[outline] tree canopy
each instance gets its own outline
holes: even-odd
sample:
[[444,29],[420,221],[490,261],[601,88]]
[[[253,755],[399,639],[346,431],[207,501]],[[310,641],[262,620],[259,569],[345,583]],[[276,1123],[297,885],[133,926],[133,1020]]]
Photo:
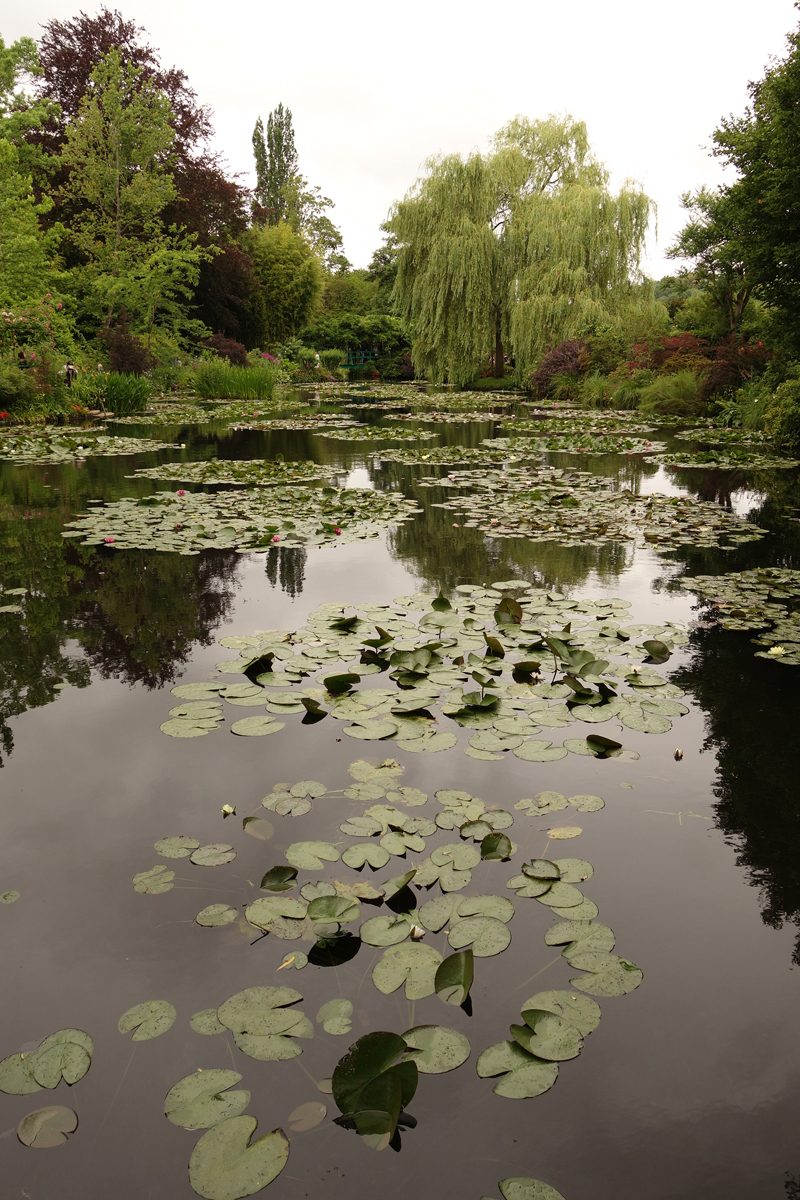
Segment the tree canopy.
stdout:
[[640,281],[639,264],[653,204],[637,185],[625,185],[616,196],[609,191],[607,170],[592,156],[584,124],[567,117],[539,121],[516,118],[495,136],[489,154],[454,155],[428,160],[427,173],[395,208],[387,225],[400,244],[394,296],[399,314],[413,329],[413,355],[416,372],[462,385],[473,379],[478,366],[494,354],[496,374],[502,374],[503,344],[509,345],[519,371],[525,371],[547,347],[619,312],[632,298]]

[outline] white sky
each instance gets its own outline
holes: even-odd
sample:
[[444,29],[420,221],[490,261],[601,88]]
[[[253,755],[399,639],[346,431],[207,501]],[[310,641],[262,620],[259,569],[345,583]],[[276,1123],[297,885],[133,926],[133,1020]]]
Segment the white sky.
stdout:
[[[495,8],[475,0],[410,0],[389,7],[364,0],[218,3],[205,0],[115,0],[124,16],[146,27],[165,64],[185,69],[201,101],[213,109],[219,147],[233,170],[252,183],[251,132],[258,114],[264,117],[281,101],[292,110],[301,171],[335,201],[334,220],[342,229],[346,253],[355,266],[365,266],[381,240],[379,228],[393,201],[406,193],[429,154],[486,149],[489,136],[517,113],[534,118],[565,110],[586,122],[595,153],[610,167],[615,185],[628,177],[641,181],[659,208],[658,240],[652,239],[646,268],[656,278],[676,268],[663,254],[682,222],[679,193],[722,180],[722,170],[705,149],[720,118],[745,107],[747,81],[760,78],[770,55],[784,55],[786,33],[798,25],[793,0],[674,0],[660,5],[641,0],[509,0]],[[91,0],[31,0],[13,6],[5,0],[0,30],[7,44],[23,34],[38,37],[41,23],[99,9]]]

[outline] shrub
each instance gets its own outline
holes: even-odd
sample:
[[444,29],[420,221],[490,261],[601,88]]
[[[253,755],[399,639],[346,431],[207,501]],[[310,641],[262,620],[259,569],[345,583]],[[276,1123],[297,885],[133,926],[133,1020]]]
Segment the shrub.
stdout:
[[278,375],[278,370],[274,366],[252,367],[232,366],[223,359],[200,362],[196,369],[194,379],[195,388],[199,395],[207,399],[233,399],[262,400],[271,398]]
[[202,342],[203,347],[211,350],[220,357],[226,359],[233,366],[247,366],[249,361],[245,346],[241,343],[218,333]]
[[106,378],[105,397],[105,405],[113,414],[121,416],[142,411],[146,406],[151,394],[150,383],[145,379],[132,373],[112,373]]
[[800,380],[790,379],[779,385],[774,394],[767,399],[764,406],[764,427],[771,436],[777,449],[789,452],[800,452]]
[[126,310],[122,308],[115,324],[106,326],[99,335],[105,344],[108,352],[108,362],[112,372],[130,375],[142,375],[150,364],[150,357],[146,345],[135,335],[130,332]]
[[0,363],[0,408],[12,411],[17,408],[23,407],[34,402],[37,396],[37,390],[36,381],[29,371],[10,363]]
[[343,365],[344,353],[342,350],[334,349],[323,349],[319,355],[322,366],[329,372],[335,371]]
[[555,376],[569,375],[578,378],[585,371],[588,361],[584,344],[580,339],[564,340],[544,357],[530,379],[530,389],[542,399],[549,394],[552,381]]
[[613,408],[632,410],[639,407],[643,390],[654,382],[655,378],[654,372],[643,369],[632,372],[630,375],[624,374],[621,382],[617,382],[613,376],[609,379],[613,389],[611,404]]
[[587,407],[609,407],[612,397],[612,388],[607,377],[597,373],[585,378],[580,385],[579,392],[579,397],[582,404]]
[[702,379],[691,370],[683,370],[671,375],[660,376],[640,393],[642,410],[653,414],[694,416],[700,414],[705,407],[702,398]]

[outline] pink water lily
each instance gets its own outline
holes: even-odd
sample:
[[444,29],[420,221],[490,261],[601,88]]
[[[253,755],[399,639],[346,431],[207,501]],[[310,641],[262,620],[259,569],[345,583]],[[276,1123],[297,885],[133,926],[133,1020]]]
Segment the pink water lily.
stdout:
[[108,536],[104,538],[104,542],[108,544],[112,543],[115,541],[115,537],[111,536]]
[[342,531],[340,527],[336,527],[334,528],[334,532],[337,536],[341,535]]
[[280,541],[280,537],[278,535],[274,535],[272,538],[272,543],[276,543]]
[[186,490],[179,490],[177,494],[182,497],[183,496],[186,494],[185,491]]

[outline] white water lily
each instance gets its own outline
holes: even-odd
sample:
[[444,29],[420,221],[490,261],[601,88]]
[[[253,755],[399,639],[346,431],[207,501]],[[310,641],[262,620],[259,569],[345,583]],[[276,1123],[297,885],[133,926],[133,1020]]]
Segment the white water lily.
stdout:
[[768,655],[775,657],[781,657],[785,655],[788,651],[784,646],[778,645],[773,646],[767,651]]
[[222,806],[221,810],[223,817],[225,817],[236,814],[236,807],[226,803]]

